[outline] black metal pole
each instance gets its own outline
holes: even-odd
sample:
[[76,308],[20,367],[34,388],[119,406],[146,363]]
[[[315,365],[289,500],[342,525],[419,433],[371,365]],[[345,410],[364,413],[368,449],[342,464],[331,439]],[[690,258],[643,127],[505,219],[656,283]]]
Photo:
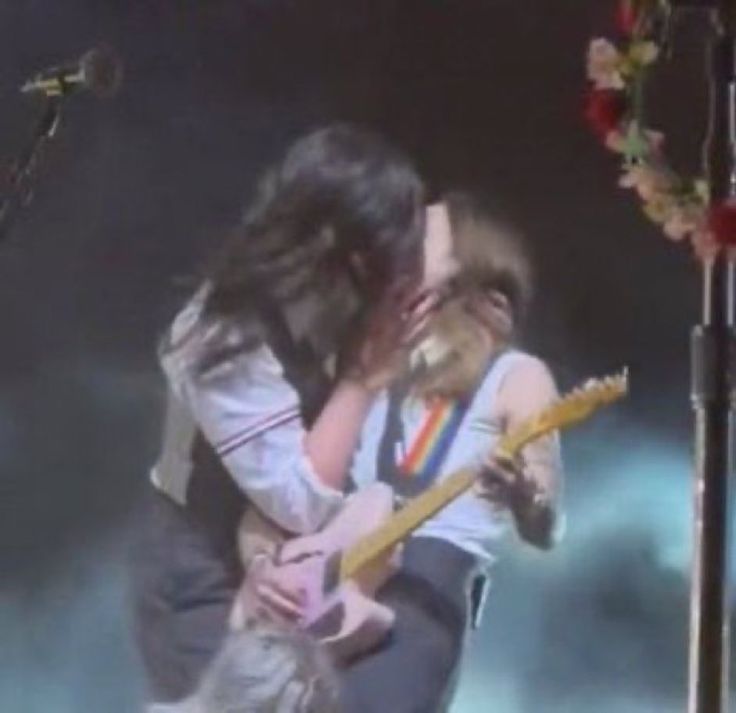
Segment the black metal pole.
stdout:
[[32,200],[38,168],[46,146],[56,134],[60,121],[63,96],[46,98],[43,111],[36,124],[29,142],[12,165],[8,194],[0,200],[0,243],[8,237],[20,212]]
[[[703,265],[703,291],[702,322],[692,330],[692,398],[695,411],[695,446],[696,452],[694,558],[691,587],[688,713],[725,713],[728,709],[728,686],[729,620],[727,610],[729,506],[729,478],[733,463],[731,440],[733,421],[732,361],[734,338],[734,294],[736,274],[733,261],[724,250],[717,257]],[[736,197],[736,39],[734,35],[734,0],[719,2],[713,12],[714,35],[710,48],[710,124],[704,154],[713,205]]]

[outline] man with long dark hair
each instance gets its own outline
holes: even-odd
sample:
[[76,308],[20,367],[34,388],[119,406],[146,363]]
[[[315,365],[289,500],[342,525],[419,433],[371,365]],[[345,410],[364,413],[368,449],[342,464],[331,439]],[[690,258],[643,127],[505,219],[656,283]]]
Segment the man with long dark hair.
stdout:
[[396,355],[420,329],[431,301],[416,293],[422,277],[423,185],[405,158],[375,135],[339,124],[313,133],[294,143],[282,161],[266,175],[241,223],[211,267],[200,289],[175,319],[162,343],[160,358],[170,389],[162,453],[152,473],[153,486],[135,564],[137,632],[153,700],[172,701],[190,694],[224,637],[227,617],[243,573],[236,552],[236,527],[248,501],[288,532],[302,535],[321,526],[341,502],[342,493],[329,484],[340,482],[348,468],[364,418],[377,391],[391,378]]

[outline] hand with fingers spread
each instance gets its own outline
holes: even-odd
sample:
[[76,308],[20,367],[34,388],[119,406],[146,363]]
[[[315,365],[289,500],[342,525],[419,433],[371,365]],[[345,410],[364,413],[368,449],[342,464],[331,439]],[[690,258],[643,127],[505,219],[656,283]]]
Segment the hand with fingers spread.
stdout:
[[401,289],[392,292],[375,308],[365,324],[360,340],[348,369],[349,376],[358,380],[371,390],[380,390],[392,381],[405,363],[410,351],[424,335],[431,317],[439,302],[439,294],[433,290],[413,290]]

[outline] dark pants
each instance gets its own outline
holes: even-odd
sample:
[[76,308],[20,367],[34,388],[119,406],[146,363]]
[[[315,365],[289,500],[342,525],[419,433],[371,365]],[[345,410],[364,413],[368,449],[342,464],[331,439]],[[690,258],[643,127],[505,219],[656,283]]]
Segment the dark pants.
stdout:
[[431,538],[414,538],[404,548],[401,570],[391,578],[379,593],[378,599],[392,607],[398,616],[391,636],[380,648],[364,656],[345,669],[341,675],[344,713],[439,713],[446,710],[454,693],[469,615],[468,592],[474,571],[475,560],[462,550],[442,540]]
[[193,692],[203,671],[218,649],[226,632],[227,620],[242,574],[232,529],[229,538],[220,537],[197,517],[151,487],[147,494],[136,544],[133,553],[133,594],[135,633],[148,680],[150,698],[161,703],[178,700]]

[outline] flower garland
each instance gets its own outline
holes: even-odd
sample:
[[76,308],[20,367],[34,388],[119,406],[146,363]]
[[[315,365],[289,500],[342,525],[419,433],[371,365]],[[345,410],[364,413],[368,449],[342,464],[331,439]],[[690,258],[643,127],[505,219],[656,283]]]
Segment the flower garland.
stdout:
[[701,178],[688,178],[678,175],[667,162],[663,152],[664,135],[646,127],[643,113],[644,87],[647,76],[661,52],[661,36],[671,13],[668,0],[619,0],[616,20],[621,39],[618,45],[605,38],[592,39],[587,52],[587,77],[591,84],[585,101],[585,117],[593,131],[607,148],[622,156],[622,173],[618,183],[621,187],[635,191],[643,203],[643,210],[650,220],[661,226],[666,236],[674,241],[689,241],[698,257],[705,260],[714,256],[719,245],[736,245],[736,206],[730,203],[711,205],[707,183]]

